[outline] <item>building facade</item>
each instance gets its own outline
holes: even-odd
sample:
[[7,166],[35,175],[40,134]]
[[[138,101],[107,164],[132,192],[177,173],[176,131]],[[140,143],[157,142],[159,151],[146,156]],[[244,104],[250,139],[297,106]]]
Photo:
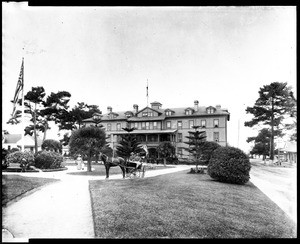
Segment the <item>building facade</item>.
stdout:
[[[176,149],[176,155],[180,158],[189,158],[188,152],[184,150],[188,145],[184,143],[189,139],[185,137],[189,135],[188,131],[193,131],[193,126],[200,126],[200,130],[206,132],[206,141],[215,141],[223,146],[227,146],[227,123],[230,118],[230,114],[227,109],[221,108],[221,105],[204,107],[205,106],[199,106],[197,99],[191,107],[169,108],[162,108],[162,104],[158,102],[152,102],[150,107],[147,106],[140,110],[137,104],[133,104],[133,110],[114,112],[111,107],[107,107],[107,113],[103,114],[101,119],[101,123],[104,127],[109,140],[110,147],[115,149],[122,135],[128,133],[122,129],[127,127],[136,129],[129,133],[136,135],[139,142],[147,146],[150,156],[156,157],[156,148],[162,141],[170,141]],[[93,117],[83,121],[87,126],[94,125]]]

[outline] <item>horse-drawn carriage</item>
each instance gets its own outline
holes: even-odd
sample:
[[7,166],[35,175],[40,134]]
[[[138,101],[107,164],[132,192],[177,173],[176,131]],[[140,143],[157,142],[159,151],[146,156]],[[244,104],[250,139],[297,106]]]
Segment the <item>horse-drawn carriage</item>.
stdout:
[[110,167],[113,167],[118,166],[121,168],[122,172],[123,178],[134,178],[138,177],[142,178],[145,176],[146,168],[146,162],[142,162],[145,160],[141,159],[134,158],[130,158],[127,161],[121,157],[109,157],[105,154],[101,154],[100,158],[103,162],[105,166],[106,170],[106,178],[109,178],[109,171]]

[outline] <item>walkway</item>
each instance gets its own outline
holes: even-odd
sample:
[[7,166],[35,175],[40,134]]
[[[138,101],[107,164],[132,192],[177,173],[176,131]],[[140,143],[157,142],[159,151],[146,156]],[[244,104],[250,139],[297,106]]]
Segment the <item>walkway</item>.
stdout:
[[266,164],[265,165],[263,161],[254,159],[250,161],[252,165],[250,172],[250,181],[254,184],[266,195],[282,209],[296,224],[297,222],[297,193],[296,189],[297,185],[297,175],[296,177],[297,170],[295,166],[288,165],[282,166],[275,166]]
[[[2,241],[9,242],[27,242],[29,238],[94,238],[94,232],[90,196],[88,188],[88,180],[104,180],[106,176],[78,176],[66,174],[70,172],[77,172],[76,166],[68,166],[68,171],[48,172],[22,174],[22,176],[31,177],[40,177],[60,179],[61,181],[50,184],[31,194],[3,208],[2,219],[2,228],[7,229],[3,233]],[[153,177],[158,175],[176,172],[189,169],[191,166],[183,165],[179,165],[174,168],[155,170],[146,172],[145,177]],[[117,175],[110,175],[110,179],[122,179],[121,173]],[[19,173],[3,173],[4,174],[21,174]],[[11,238],[10,233],[15,237]]]

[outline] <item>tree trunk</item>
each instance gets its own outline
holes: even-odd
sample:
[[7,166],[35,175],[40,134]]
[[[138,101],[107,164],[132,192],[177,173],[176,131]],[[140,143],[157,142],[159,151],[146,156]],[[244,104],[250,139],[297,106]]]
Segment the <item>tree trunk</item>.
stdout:
[[46,122],[45,125],[45,129],[43,139],[43,143],[46,139],[46,135],[48,128],[48,122]]
[[36,126],[36,104],[35,102],[34,117],[34,134],[35,148],[35,153],[39,152],[38,151],[37,139]]
[[91,154],[89,154],[87,164],[87,171],[89,172],[93,171],[91,169],[91,156],[92,158]]
[[163,158],[164,165],[166,168],[166,158]]
[[271,102],[272,107],[271,116],[271,131],[270,146],[270,159],[273,160],[274,158],[274,105],[273,96]]

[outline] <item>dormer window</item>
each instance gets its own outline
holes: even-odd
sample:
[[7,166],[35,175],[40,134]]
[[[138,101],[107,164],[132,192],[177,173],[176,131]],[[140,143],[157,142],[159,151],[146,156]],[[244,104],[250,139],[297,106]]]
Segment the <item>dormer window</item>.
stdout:
[[192,115],[192,110],[189,109],[185,111],[185,114],[188,115]]
[[171,116],[172,114],[172,112],[170,111],[166,111],[165,114],[167,116]]
[[125,115],[128,119],[129,118],[133,116],[133,113],[131,112],[126,112]]
[[208,107],[210,108],[207,108],[207,113],[209,114],[213,114],[215,111],[216,110],[212,107]]

